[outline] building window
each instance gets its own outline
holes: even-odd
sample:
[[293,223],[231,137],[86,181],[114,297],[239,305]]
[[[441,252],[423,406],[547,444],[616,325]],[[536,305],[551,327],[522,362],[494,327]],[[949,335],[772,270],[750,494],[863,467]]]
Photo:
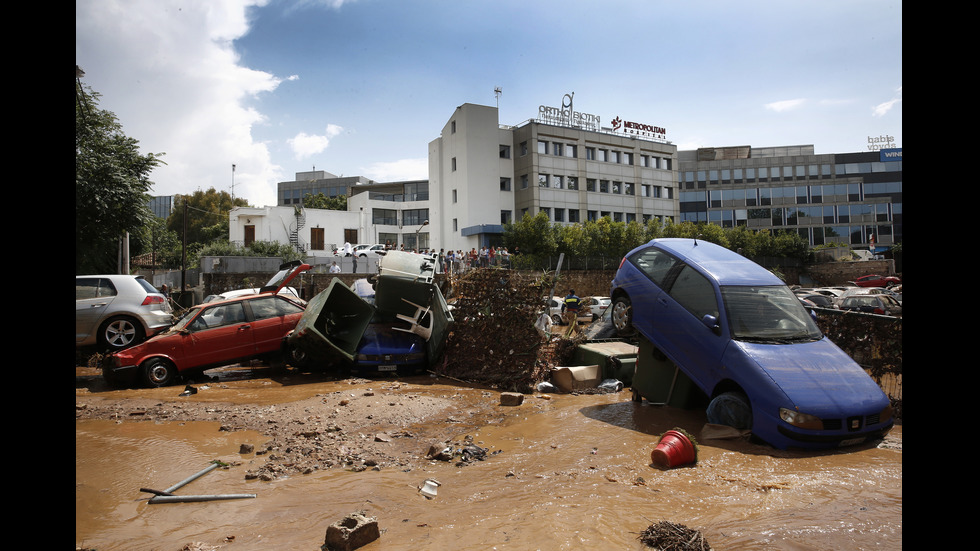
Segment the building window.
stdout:
[[452,157],[451,162],[451,169],[452,171],[456,171],[457,169],[457,161],[456,157]]
[[372,212],[372,221],[374,224],[393,225],[397,225],[397,211],[393,209],[382,209],[374,208]]
[[557,208],[556,208],[554,212],[554,221],[559,222],[565,222],[564,217],[565,209]]
[[500,210],[500,218],[501,224],[507,224],[511,223],[512,219],[512,211],[508,210]]
[[586,183],[586,191],[591,192],[595,192],[596,190],[596,186],[597,180],[593,178],[587,178]]
[[599,183],[599,192],[602,193],[609,193],[610,186],[609,185],[609,181],[607,180],[600,180]]
[[629,152],[625,152],[624,154],[623,152],[623,163],[629,165],[633,166],[633,153]]
[[616,181],[615,180],[612,184],[612,193],[615,194],[621,194],[623,186],[622,187],[622,182]]
[[452,226],[453,232],[459,231],[458,230],[458,220],[457,218],[453,218],[452,221]]
[[572,158],[577,158],[577,146],[574,144],[570,144],[565,147],[565,156]]
[[539,140],[537,143],[538,154],[547,154],[548,150],[547,148],[549,144],[545,141]]
[[551,144],[553,145],[553,155],[558,156],[562,156],[563,154],[563,144],[555,142],[555,143]]
[[454,121],[451,121],[451,133],[454,134],[456,133],[456,121],[452,120]]
[[644,197],[652,197],[652,186],[647,184],[641,184],[641,196]]
[[580,211],[577,209],[568,209],[568,221],[572,223],[578,223],[580,220]]
[[452,203],[457,203],[458,200],[457,191],[458,190],[454,189],[452,191]]
[[609,156],[609,162],[617,164],[620,162],[620,152],[616,151],[610,151]]
[[551,187],[552,187],[556,189],[562,189],[563,187],[563,177],[559,175],[553,175],[552,178],[552,183]]
[[538,183],[539,187],[549,187],[549,175],[545,174],[539,174],[538,177]]
[[587,147],[585,148],[586,156],[586,160],[596,160],[596,149],[593,147]]
[[625,196],[626,195],[631,195],[629,196],[635,195],[634,187],[634,183],[624,183],[624,188],[623,188]]
[[602,162],[606,162],[608,158],[608,150],[600,149],[598,150],[597,151],[597,160]]
[[428,209],[411,209],[402,211],[403,225],[406,226],[417,226],[428,220]]
[[597,221],[598,217],[597,211],[593,210],[588,210],[587,213],[587,220],[592,222]]
[[520,143],[520,155],[522,156],[526,156],[528,152],[528,148],[527,143],[526,141]]
[[543,212],[550,220],[551,218],[551,209],[547,207],[541,207],[540,209],[539,207],[539,212]]
[[507,191],[507,192],[511,191],[511,179],[502,177],[501,179],[500,177],[500,191]]
[[567,189],[572,190],[578,190],[578,177],[570,176],[568,177],[567,178]]
[[511,158],[511,147],[508,145],[500,145],[499,154],[500,158],[507,159]]
[[529,178],[527,174],[523,174],[525,175],[521,175],[521,189],[527,189],[529,185]]

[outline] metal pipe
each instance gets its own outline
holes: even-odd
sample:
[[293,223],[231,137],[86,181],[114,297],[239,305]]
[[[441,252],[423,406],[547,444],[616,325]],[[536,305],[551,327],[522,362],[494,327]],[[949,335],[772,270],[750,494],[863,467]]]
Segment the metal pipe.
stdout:
[[213,463],[203,470],[196,474],[188,478],[163,491],[168,494],[191,482],[215,469],[219,467],[220,465],[216,463]]
[[157,495],[147,501],[151,504],[158,503],[198,502],[250,498],[255,498],[257,494],[226,494],[224,495],[190,495],[186,496],[168,495]]

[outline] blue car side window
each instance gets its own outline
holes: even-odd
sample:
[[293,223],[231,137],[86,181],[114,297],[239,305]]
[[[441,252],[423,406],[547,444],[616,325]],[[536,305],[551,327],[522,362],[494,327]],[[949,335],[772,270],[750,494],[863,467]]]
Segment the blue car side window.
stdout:
[[689,266],[685,265],[678,274],[669,291],[671,296],[675,300],[699,320],[707,314],[718,318],[719,310],[713,286],[709,280]]
[[659,286],[663,288],[666,278],[672,268],[677,264],[677,260],[670,255],[655,248],[649,248],[639,252],[632,257],[631,261],[637,268]]

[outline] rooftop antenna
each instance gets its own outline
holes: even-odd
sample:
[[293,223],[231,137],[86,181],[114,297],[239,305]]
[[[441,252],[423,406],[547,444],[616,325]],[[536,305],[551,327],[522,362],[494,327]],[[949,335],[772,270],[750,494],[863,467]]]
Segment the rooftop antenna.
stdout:
[[494,88],[494,92],[496,100],[498,111],[499,109],[499,98],[502,93],[502,88],[498,86]]
[[234,202],[235,198],[235,194],[234,190],[235,186],[235,171],[236,165],[232,163],[232,183],[231,188],[232,192],[231,194],[232,202]]

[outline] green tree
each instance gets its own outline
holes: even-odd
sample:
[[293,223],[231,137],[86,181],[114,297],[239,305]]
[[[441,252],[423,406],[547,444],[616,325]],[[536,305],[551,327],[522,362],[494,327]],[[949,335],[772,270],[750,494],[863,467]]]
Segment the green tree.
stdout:
[[189,195],[176,195],[174,203],[174,208],[167,221],[167,228],[184,238],[184,218],[186,205],[187,229],[186,240],[188,244],[195,243],[206,245],[218,240],[228,241],[229,237],[229,213],[232,208],[249,206],[247,201],[241,197],[233,199],[226,191],[216,191],[213,187],[205,191],[198,190]]
[[147,206],[151,184],[149,173],[160,164],[162,154],[140,154],[138,141],[125,135],[115,115],[98,107],[100,95],[76,80],[76,247],[76,274],[116,272],[119,238],[128,232],[137,233],[152,216]]
[[304,197],[303,202],[303,206],[307,208],[347,211],[347,197],[343,195],[335,197],[328,197],[321,192],[316,194],[307,193]]

